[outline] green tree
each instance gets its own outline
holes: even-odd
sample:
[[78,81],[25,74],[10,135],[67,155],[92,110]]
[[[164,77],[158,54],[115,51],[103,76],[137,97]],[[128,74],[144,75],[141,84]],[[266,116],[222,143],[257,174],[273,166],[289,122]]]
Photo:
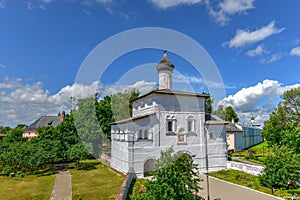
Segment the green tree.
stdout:
[[165,152],[161,152],[161,157],[156,163],[156,168],[153,172],[153,178],[146,185],[146,191],[136,199],[157,199],[168,200],[170,199],[179,200],[183,199],[188,200],[197,199],[191,194],[196,193],[200,190],[199,183],[201,181],[198,177],[196,173],[197,165],[193,163],[193,157],[185,153],[179,153],[172,155],[174,149],[170,149]]
[[284,136],[284,132],[286,125],[288,121],[287,120],[286,113],[283,105],[279,104],[273,111],[270,115],[270,116],[269,120],[265,121],[264,126],[262,132],[263,137],[265,138],[270,146],[275,145],[280,145],[281,142]]
[[25,140],[22,136],[24,130],[22,129],[24,128],[17,127],[16,128],[10,129],[8,132],[6,137],[4,138],[6,142],[12,143],[13,142],[25,141]]
[[[299,133],[295,131],[295,127],[296,128],[300,121],[300,113],[299,115],[300,107],[300,88],[292,89],[285,92],[283,96],[283,101],[278,104],[277,109],[276,107],[270,115],[269,120],[265,121],[264,126],[262,132],[263,136],[267,141],[269,145],[282,145],[284,144],[289,145],[291,139],[299,137]],[[291,132],[296,134],[293,136],[290,134]],[[291,140],[291,145],[293,142]]]
[[114,119],[111,107],[111,97],[109,96],[107,96],[102,99],[104,100],[100,100],[96,107],[96,114],[100,124],[101,130],[102,130],[105,137],[109,139],[110,139],[111,135],[111,130],[110,125],[114,120]]
[[300,123],[294,122],[288,122],[285,127],[282,134],[283,134],[283,138],[282,139],[281,144],[285,145],[292,149],[295,153],[300,154]]
[[283,101],[282,103],[285,109],[286,113],[286,117],[287,117],[289,121],[300,121],[300,87],[298,88],[292,89],[284,92],[284,96]]
[[234,121],[236,124],[239,120],[238,116],[234,110],[231,106],[227,106],[225,109],[225,119],[226,121],[230,121],[234,120]]
[[213,100],[210,96],[209,98],[205,99],[205,113],[207,114],[211,114],[213,111],[212,102],[213,104]]
[[111,106],[114,117],[114,121],[115,119],[116,121],[124,119],[129,118],[132,116],[132,100],[134,100],[137,98],[138,98],[139,93],[136,91],[131,91],[129,92],[122,93],[118,93],[116,94],[111,96]]
[[261,183],[266,186],[272,189],[273,194],[275,188],[282,188],[286,189],[290,185],[297,186],[300,176],[299,169],[300,171],[299,161],[300,163],[299,154],[294,153],[289,147],[282,145],[284,146],[273,146],[272,152],[268,155],[265,161],[265,167],[262,173],[259,177]]
[[80,99],[77,104],[78,108],[78,109],[73,112],[74,119],[74,123],[81,140],[85,143],[90,143],[92,146],[92,153],[95,158],[99,158],[101,150],[103,135],[103,131],[101,130],[99,122],[96,115],[96,109],[98,102],[96,98],[88,98],[84,99]]
[[13,128],[11,128],[7,126],[3,127],[5,126],[0,126],[0,134],[8,134],[8,132]]
[[217,109],[213,111],[213,115],[214,114],[220,118],[224,120],[225,120],[225,114],[226,116],[225,112],[224,107],[223,105],[219,105]]
[[75,161],[76,163],[76,169],[79,169],[79,165],[81,160],[89,158],[90,155],[86,149],[83,143],[79,143],[72,145],[69,147],[67,152],[68,158],[71,161]]

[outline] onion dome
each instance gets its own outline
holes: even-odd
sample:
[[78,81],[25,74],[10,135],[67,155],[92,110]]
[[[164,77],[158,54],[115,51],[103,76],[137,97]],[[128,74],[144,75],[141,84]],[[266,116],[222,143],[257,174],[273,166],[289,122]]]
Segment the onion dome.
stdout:
[[174,69],[174,64],[170,62],[167,56],[167,55],[166,51],[167,52],[165,49],[164,54],[162,59],[157,65],[157,70],[159,71],[164,70],[173,71]]

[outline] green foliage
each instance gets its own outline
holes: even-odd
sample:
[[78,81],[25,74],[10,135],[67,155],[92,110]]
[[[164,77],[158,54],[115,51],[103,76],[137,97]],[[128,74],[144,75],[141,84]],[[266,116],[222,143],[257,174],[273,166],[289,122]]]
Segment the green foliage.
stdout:
[[0,134],[8,134],[8,132],[12,129],[10,127],[6,126],[7,127],[0,126]]
[[282,103],[285,109],[287,117],[290,121],[300,121],[300,87],[298,88],[292,89],[284,92],[284,100]]
[[225,108],[225,121],[232,121],[232,118],[236,124],[239,120],[239,119],[233,108],[230,106],[229,106]]
[[187,154],[183,153],[179,153],[172,155],[174,149],[170,149],[165,152],[161,152],[161,157],[156,164],[156,168],[153,172],[153,179],[149,181],[146,185],[146,191],[135,199],[163,199],[172,199],[177,200],[186,199],[188,200],[193,199],[197,199],[191,194],[199,192],[199,184],[200,180],[196,173],[197,165],[193,163],[193,158]]
[[110,131],[111,133],[110,125],[114,120],[114,119],[111,106],[111,97],[107,96],[102,99],[104,100],[100,100],[98,104],[96,104],[96,112],[97,118],[100,124],[101,129],[103,132],[105,138],[110,139],[111,136]]
[[282,139],[281,144],[285,145],[292,149],[295,153],[300,154],[300,123],[292,122],[288,122],[283,132],[284,137]]
[[10,143],[14,142],[25,141],[25,140],[22,136],[24,129],[23,131],[23,127],[21,128],[22,127],[17,127],[13,129],[11,129],[9,130],[6,137],[4,139],[5,141]]
[[214,114],[220,118],[224,120],[225,120],[225,114],[226,116],[223,105],[219,105],[217,109],[213,111],[213,115]]
[[267,187],[272,188],[288,188],[289,185],[297,186],[297,184],[300,178],[300,172],[299,174],[300,167],[299,165],[300,159],[299,155],[294,153],[291,149],[286,146],[273,146],[273,150],[267,157],[265,161],[265,167],[262,174],[259,178],[260,178],[261,183]]
[[68,159],[71,161],[76,161],[76,169],[79,169],[79,164],[81,160],[87,159],[90,155],[83,144],[84,143],[77,143],[77,144],[70,146],[70,147],[67,152]]
[[[271,114],[269,120],[266,121],[262,132],[263,136],[267,141],[269,145],[287,145],[295,149],[296,152],[300,153],[299,149],[294,147],[299,144],[300,133],[299,130],[298,125],[300,122],[300,88],[295,88],[297,89],[292,89],[284,93],[283,100]],[[290,143],[291,140],[295,140],[295,142]]]
[[213,103],[213,99],[210,97],[206,99],[205,100],[205,113],[207,114],[211,114],[213,110],[212,103]]
[[280,103],[277,108],[271,113],[269,120],[266,121],[263,128],[262,133],[263,136],[267,141],[270,146],[275,145],[280,145],[280,143],[282,140],[284,136],[284,133],[285,127],[287,123],[288,122],[286,113],[284,108]]
[[118,93],[116,94],[111,96],[111,106],[114,117],[114,118],[116,121],[128,118],[132,116],[132,103],[131,101],[138,98],[139,93],[135,91],[132,91],[123,93]]
[[[0,173],[7,175],[11,173],[25,172],[25,173],[42,169],[55,162],[60,160],[73,161],[78,162],[86,157],[87,153],[80,142],[76,129],[73,122],[72,113],[70,115],[66,115],[65,121],[61,123],[55,128],[51,126],[43,127],[38,129],[38,137],[26,142],[19,138],[21,134],[19,127],[10,130],[10,135],[7,140],[0,142]],[[81,153],[83,155],[77,155]]]
[[99,158],[102,143],[103,135],[103,131],[101,130],[99,122],[96,115],[96,107],[98,103],[97,99],[95,98],[88,98],[84,99],[80,99],[77,104],[78,108],[77,110],[73,111],[74,121],[75,127],[76,125],[77,132],[83,142],[92,144],[93,149],[92,153],[94,157]]

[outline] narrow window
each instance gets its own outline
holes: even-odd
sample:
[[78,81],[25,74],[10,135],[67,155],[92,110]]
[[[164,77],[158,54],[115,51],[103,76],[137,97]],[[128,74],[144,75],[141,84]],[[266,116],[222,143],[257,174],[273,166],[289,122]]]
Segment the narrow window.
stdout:
[[187,123],[187,127],[188,131],[189,132],[193,131],[192,126],[192,121],[189,120]]
[[139,130],[138,139],[143,139],[142,132],[142,130]]
[[173,125],[172,121],[168,121],[168,131],[171,132],[173,131]]

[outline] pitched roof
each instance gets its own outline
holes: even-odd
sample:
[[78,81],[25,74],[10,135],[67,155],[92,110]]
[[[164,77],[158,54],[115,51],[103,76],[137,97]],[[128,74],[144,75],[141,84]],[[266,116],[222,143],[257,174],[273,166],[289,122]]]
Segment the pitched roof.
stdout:
[[28,130],[36,130],[41,127],[51,126],[56,127],[60,122],[61,124],[62,119],[61,116],[43,116],[41,117],[34,122],[29,126],[25,129]]
[[226,126],[226,132],[243,132],[242,126],[241,128],[239,125],[232,123],[228,123]]
[[168,89],[156,89],[158,90],[154,90],[148,93],[138,97],[137,99],[131,100],[131,102],[133,102],[139,99],[141,99],[148,96],[152,94],[156,94],[171,95],[186,96],[197,97],[208,98],[211,96],[207,94],[201,94],[189,92],[184,91],[180,91]]

